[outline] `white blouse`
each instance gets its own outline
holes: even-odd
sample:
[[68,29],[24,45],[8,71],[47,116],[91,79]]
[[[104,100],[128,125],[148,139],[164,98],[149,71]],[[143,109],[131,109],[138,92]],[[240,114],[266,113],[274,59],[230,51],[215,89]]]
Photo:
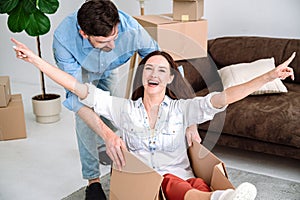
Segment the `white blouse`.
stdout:
[[223,111],[227,108],[215,109],[210,102],[211,97],[215,92],[203,97],[196,97],[192,99],[182,100],[173,100],[166,95],[160,106],[157,120],[154,129],[150,128],[147,114],[141,98],[135,101],[127,99],[110,96],[109,92],[97,88],[93,85],[87,84],[89,88],[89,93],[87,97],[80,101],[84,104],[94,109],[96,113],[103,116],[112,121],[119,130],[121,136],[125,142],[129,151],[136,155],[139,159],[162,175],[167,173],[171,173],[185,180],[194,176],[189,161],[187,151],[187,145],[185,135],[186,128],[193,124],[199,124],[212,119],[216,113]]

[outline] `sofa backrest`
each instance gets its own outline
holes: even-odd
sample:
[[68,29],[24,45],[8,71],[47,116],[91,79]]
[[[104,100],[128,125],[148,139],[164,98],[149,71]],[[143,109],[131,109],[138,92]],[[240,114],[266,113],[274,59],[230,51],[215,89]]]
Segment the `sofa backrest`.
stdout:
[[178,65],[183,65],[186,79],[191,85],[196,93],[203,89],[208,88],[206,92],[217,91],[224,89],[219,76],[217,70],[229,65],[234,64],[252,62],[259,59],[274,57],[276,66],[284,61],[295,51],[296,53],[296,57],[290,65],[294,70],[295,76],[295,82],[290,79],[286,79],[285,82],[300,83],[300,39],[286,39],[262,37],[250,37],[238,36],[234,37],[225,37],[208,40],[208,57],[177,61]]
[[[259,59],[266,58],[274,57],[276,66],[283,62],[290,57],[293,52],[296,52],[296,56],[290,65],[294,70],[295,76],[295,82],[300,84],[300,39],[291,39],[263,37],[248,37],[238,36],[236,37],[225,37],[213,39],[208,41],[208,52],[218,67],[219,69],[223,67],[228,65],[247,62],[251,62]],[[285,82],[292,82],[292,79],[286,79]]]
[[201,90],[207,88],[209,92],[216,91],[221,91],[223,90],[223,86],[221,80],[217,71],[218,69],[215,65],[210,56],[206,57],[200,58],[186,60],[176,61],[177,64],[183,66],[184,70],[185,78],[191,85],[195,92],[196,93]]

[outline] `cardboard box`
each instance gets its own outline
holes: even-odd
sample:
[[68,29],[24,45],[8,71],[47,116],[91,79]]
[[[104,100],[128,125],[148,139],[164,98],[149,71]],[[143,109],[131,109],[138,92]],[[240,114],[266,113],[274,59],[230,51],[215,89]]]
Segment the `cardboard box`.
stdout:
[[9,76],[0,76],[0,107],[5,107],[7,106],[9,102],[11,97],[11,93],[10,84]]
[[[124,152],[126,162],[126,166],[120,171],[114,167],[112,170],[110,186],[110,200],[118,200],[120,199],[125,200],[140,199],[155,200],[161,200],[165,199],[160,189],[160,187],[163,177],[161,176],[151,168],[146,165],[132,154],[128,152]],[[189,148],[189,155],[192,168],[196,177],[200,177],[208,184],[209,184],[212,190],[222,190],[230,188],[235,189],[228,179],[224,163],[202,145],[194,142],[193,146]]]
[[16,94],[11,96],[11,100],[8,105],[7,107],[1,108],[0,109],[0,141],[3,140],[8,140],[15,139],[26,138],[26,130],[24,112],[22,98],[21,94]]
[[203,17],[204,13],[204,0],[173,0],[173,18],[174,20],[185,21],[192,21],[199,20]]
[[207,57],[207,20],[204,20],[184,22],[174,21],[171,15],[144,15],[142,16],[136,16],[135,18],[147,31],[158,43],[162,50],[166,51],[171,54],[174,60],[193,59],[191,58]]

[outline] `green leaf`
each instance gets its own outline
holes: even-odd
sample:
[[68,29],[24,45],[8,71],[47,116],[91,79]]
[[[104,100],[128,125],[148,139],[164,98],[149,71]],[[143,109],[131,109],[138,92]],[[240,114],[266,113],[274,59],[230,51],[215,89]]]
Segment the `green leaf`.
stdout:
[[7,24],[10,31],[14,32],[22,32],[27,26],[29,22],[29,14],[25,12],[23,12],[23,10],[21,6],[16,6],[11,12],[8,18]]
[[19,2],[19,0],[0,0],[0,12],[1,14],[8,13],[14,9],[17,5]]
[[36,0],[21,0],[23,4],[22,4],[24,12],[26,12],[30,14],[35,12],[37,8],[36,4]]
[[24,29],[28,35],[32,36],[36,36],[43,35],[49,32],[50,28],[50,19],[44,14],[52,14],[56,12],[59,6],[58,0],[0,0],[0,11],[9,15],[7,23],[9,29],[13,32],[22,32]]
[[46,34],[50,29],[50,21],[48,17],[42,12],[39,10],[35,10],[37,11],[32,14],[31,14],[29,19],[29,23],[25,29],[26,33],[31,36],[38,36]]
[[54,14],[57,10],[59,6],[59,4],[58,0],[39,0],[38,3],[38,7],[43,13],[50,14]]

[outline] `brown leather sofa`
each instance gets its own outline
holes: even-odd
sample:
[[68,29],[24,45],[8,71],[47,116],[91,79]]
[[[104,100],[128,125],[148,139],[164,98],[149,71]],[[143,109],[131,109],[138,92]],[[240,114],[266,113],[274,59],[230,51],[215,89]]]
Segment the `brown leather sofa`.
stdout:
[[212,121],[199,125],[199,132],[202,138],[204,146],[211,149],[216,144],[234,148],[259,152],[300,159],[300,39],[266,38],[268,37],[224,37],[213,39],[208,41],[208,57],[181,61],[177,62],[184,67],[185,77],[193,88],[197,96],[201,96],[213,91],[221,91],[223,88],[222,82],[216,70],[232,64],[252,62],[259,59],[275,57],[276,66],[284,61],[296,50],[297,54],[290,66],[294,69],[295,76],[295,80],[288,79],[283,81],[288,91],[287,93],[255,95],[251,95],[240,101],[233,104],[229,105],[225,112],[216,115]]

